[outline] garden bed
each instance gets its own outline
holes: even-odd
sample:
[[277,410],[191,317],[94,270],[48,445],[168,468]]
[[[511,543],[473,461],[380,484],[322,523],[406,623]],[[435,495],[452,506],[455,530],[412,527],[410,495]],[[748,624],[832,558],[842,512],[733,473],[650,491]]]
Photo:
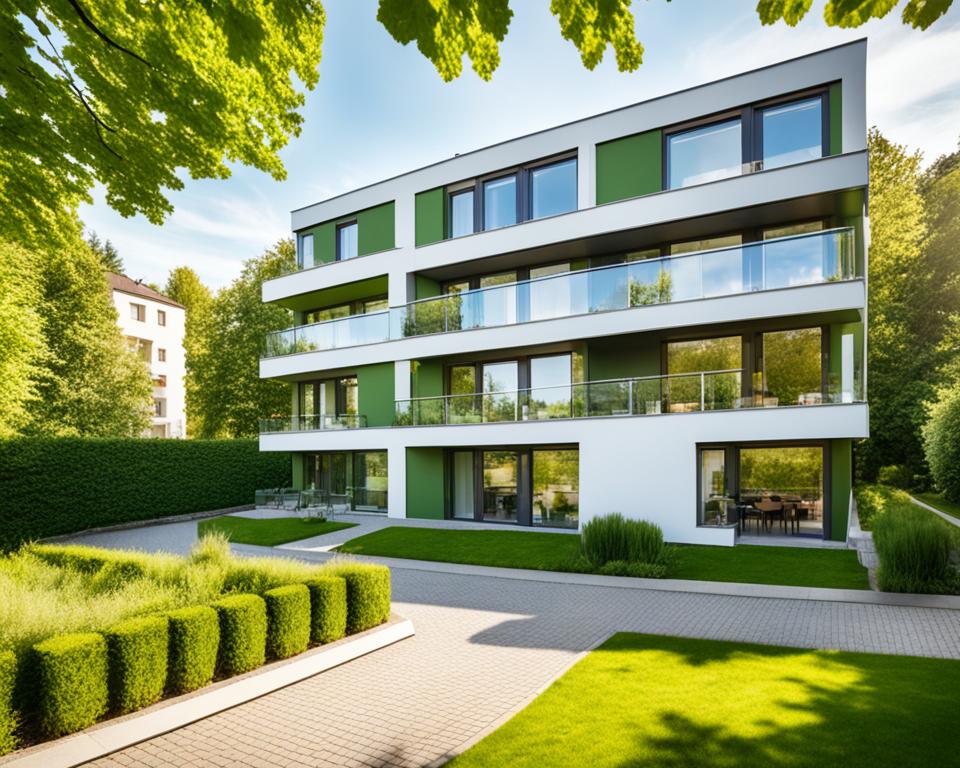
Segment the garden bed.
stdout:
[[317,566],[276,558],[236,558],[223,537],[208,537],[200,541],[189,558],[75,546],[31,545],[0,560],[0,709],[0,754],[22,745],[72,733],[106,717],[138,710],[167,696],[197,690],[213,681],[253,670],[269,659],[291,658],[309,648],[382,624],[390,613],[390,574],[385,567],[341,561]]
[[224,534],[233,543],[264,546],[274,546],[330,533],[357,526],[355,523],[329,521],[319,518],[286,517],[282,518],[253,518],[237,516],[224,516],[198,522],[198,534],[201,536],[215,532]]

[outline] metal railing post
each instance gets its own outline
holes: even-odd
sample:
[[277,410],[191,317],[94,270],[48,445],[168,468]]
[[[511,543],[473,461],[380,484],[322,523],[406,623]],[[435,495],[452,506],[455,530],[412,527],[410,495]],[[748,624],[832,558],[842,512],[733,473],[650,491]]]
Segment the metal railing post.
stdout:
[[628,380],[628,415],[633,415],[633,379]]
[[700,410],[703,411],[705,410],[705,376],[704,372],[700,372]]

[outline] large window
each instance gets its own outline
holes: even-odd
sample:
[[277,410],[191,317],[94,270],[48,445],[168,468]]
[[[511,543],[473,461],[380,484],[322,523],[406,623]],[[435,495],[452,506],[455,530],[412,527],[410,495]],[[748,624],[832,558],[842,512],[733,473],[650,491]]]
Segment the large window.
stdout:
[[674,189],[740,175],[742,159],[741,120],[738,118],[670,135],[667,139],[667,159],[669,188]]
[[530,358],[530,389],[526,417],[532,419],[564,418],[571,416],[571,354],[563,354]]
[[515,174],[484,182],[483,186],[484,202],[484,230],[490,230],[514,224],[518,222],[517,201],[517,178]]
[[517,451],[482,451],[483,502],[483,520],[488,521],[517,522],[518,469],[519,457]]
[[298,261],[301,268],[310,268],[314,266],[314,234],[303,234],[299,238]]
[[474,190],[472,188],[450,194],[450,237],[460,237],[468,234],[472,234],[475,230]]
[[738,497],[741,513],[741,529],[746,533],[823,536],[825,532],[824,523],[824,450],[818,446],[740,447],[738,473],[739,479]]
[[535,219],[576,210],[577,204],[577,158],[571,158],[560,162],[535,168],[530,171],[531,198],[531,213],[530,218]]
[[353,454],[352,498],[354,509],[358,509],[370,511],[385,511],[387,507],[388,477],[387,472],[387,451],[370,451],[368,452],[357,452]]
[[336,506],[350,505],[352,509],[358,509],[366,511],[386,512],[388,498],[387,451],[369,451],[365,452],[335,452],[304,455],[304,480],[307,488],[323,490],[330,494],[330,501]]
[[300,394],[299,411],[302,417],[308,417],[327,416],[331,417],[356,415],[358,411],[358,386],[356,377],[338,377],[340,378],[305,382],[300,383]]
[[822,333],[820,327],[763,333],[762,338],[762,365],[764,405],[792,405],[817,404],[822,402]]
[[579,451],[575,449],[557,450],[532,450],[532,525],[573,528],[578,528],[579,496]]
[[762,168],[766,170],[816,159],[823,156],[823,97],[815,97],[765,108],[759,111],[760,128],[762,145],[761,154]]
[[357,257],[358,253],[358,225],[356,221],[351,222],[338,225],[336,232],[337,238],[337,251],[336,256],[338,261],[348,260]]
[[[740,335],[718,338],[671,342],[666,345],[667,379],[664,392],[665,410],[672,412],[689,412],[702,410],[727,409],[734,407],[741,393],[742,341]],[[712,373],[701,376],[701,372],[723,372],[727,373]]]

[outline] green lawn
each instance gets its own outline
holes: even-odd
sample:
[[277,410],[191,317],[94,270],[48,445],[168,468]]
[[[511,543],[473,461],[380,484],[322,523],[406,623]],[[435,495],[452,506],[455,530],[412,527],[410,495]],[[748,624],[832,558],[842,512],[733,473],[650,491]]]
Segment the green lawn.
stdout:
[[[352,540],[340,546],[339,551],[348,553],[490,566],[562,571],[579,570],[575,565],[579,550],[579,537],[574,535],[515,531],[469,531],[416,528],[393,526]],[[668,578],[692,579],[815,587],[868,589],[867,571],[859,565],[855,551],[741,545],[733,548],[690,545],[674,547],[675,555],[666,574]]]
[[218,532],[225,534],[234,543],[268,546],[274,546],[353,527],[353,523],[321,521],[315,518],[286,518],[258,519],[233,516],[224,516],[198,522],[198,535],[202,536],[207,533]]
[[960,505],[946,500],[941,494],[933,493],[914,493],[914,497],[934,507],[940,511],[957,518],[960,518]]
[[955,719],[960,703],[960,661],[812,650],[625,633],[616,635],[583,659],[518,715],[449,764],[453,768],[551,768],[555,766],[698,768],[706,766],[774,768],[879,768],[883,766],[935,766],[956,764],[959,744]]

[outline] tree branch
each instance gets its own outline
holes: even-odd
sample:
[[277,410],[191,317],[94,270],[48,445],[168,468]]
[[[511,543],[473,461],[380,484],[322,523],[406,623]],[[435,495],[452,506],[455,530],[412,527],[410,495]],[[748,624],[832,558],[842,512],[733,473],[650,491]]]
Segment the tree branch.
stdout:
[[155,67],[139,55],[114,41],[98,28],[82,9],[76,0],[69,0],[70,5],[74,8],[83,23],[108,45],[119,50],[136,59],[152,69]]

